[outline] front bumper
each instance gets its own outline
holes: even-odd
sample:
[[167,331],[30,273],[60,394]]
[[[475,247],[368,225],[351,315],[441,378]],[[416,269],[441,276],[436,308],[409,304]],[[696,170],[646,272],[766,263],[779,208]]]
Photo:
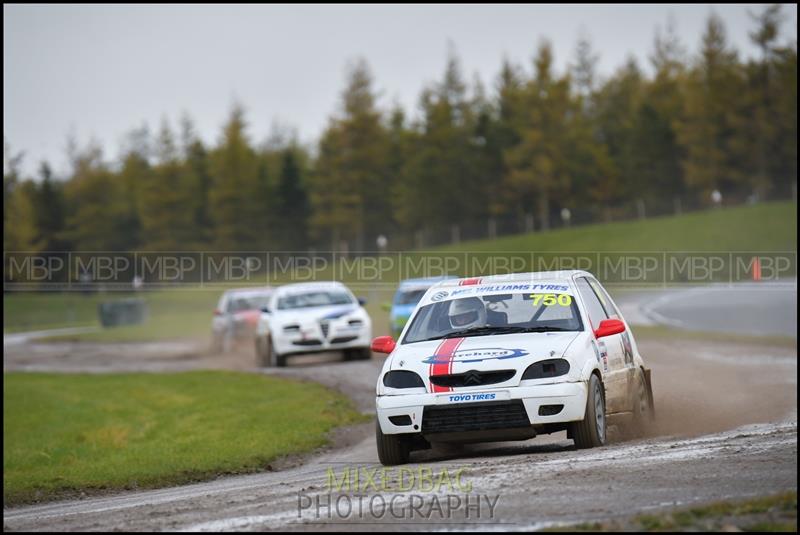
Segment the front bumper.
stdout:
[[303,337],[295,334],[277,336],[273,337],[273,342],[276,352],[282,355],[296,353],[306,353],[370,347],[371,341],[371,331],[367,328],[362,328],[358,330],[342,331],[331,333],[326,337],[320,334]]
[[[485,405],[492,404],[497,405],[522,403],[530,426],[562,423],[583,420],[588,391],[586,382],[566,382],[553,384],[439,393],[382,396],[376,397],[376,406],[379,423],[383,434],[424,433],[431,430],[426,428],[424,420],[426,407],[446,408],[451,407],[457,408],[459,415],[463,414],[468,420],[469,408],[473,404],[476,408],[476,415]],[[545,407],[540,411],[543,406],[559,406],[563,406],[558,413],[547,415],[549,407]],[[393,418],[396,422],[404,420],[409,423],[400,426],[392,422],[389,418],[406,416],[410,418]],[[471,422],[465,421],[467,428]]]

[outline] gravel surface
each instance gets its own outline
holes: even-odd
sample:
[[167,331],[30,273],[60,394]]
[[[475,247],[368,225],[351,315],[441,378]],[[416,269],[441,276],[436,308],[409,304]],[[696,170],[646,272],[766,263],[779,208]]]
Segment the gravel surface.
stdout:
[[[471,446],[457,453],[434,450],[414,453],[408,469],[431,468],[436,475],[460,473],[465,487],[429,489],[415,484],[411,489],[359,488],[329,493],[329,470],[340,481],[346,468],[360,468],[360,474],[379,468],[371,424],[342,429],[334,437],[335,447],[292,462],[276,463],[277,471],[222,479],[193,485],[7,509],[3,512],[5,530],[358,530],[393,529],[536,529],[568,522],[608,519],[680,505],[773,493],[797,488],[797,369],[796,348],[689,341],[639,340],[640,351],[652,368],[658,420],[652,436],[644,440],[615,443],[596,450],[575,450],[563,433],[522,442]],[[102,372],[137,369],[155,371],[213,367],[256,371],[249,351],[223,356],[208,355],[199,345],[137,345],[37,344],[28,353],[18,348],[6,355],[4,368]],[[337,353],[291,359],[288,368],[261,372],[320,382],[350,396],[364,413],[374,411],[374,385],[383,360],[343,362]],[[380,516],[379,499],[389,503],[394,497],[396,519],[387,512]],[[473,506],[469,519],[462,503],[468,498]]]

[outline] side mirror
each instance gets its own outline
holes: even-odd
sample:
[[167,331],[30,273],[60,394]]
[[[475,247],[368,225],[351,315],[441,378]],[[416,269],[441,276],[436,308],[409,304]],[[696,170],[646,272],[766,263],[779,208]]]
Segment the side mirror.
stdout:
[[271,312],[269,308],[270,307],[264,306],[260,308],[260,311],[263,313],[268,314]]
[[366,305],[367,301],[366,299],[362,297],[358,297],[357,300],[359,304],[359,305],[363,306]]
[[374,339],[371,344],[371,350],[377,353],[381,353],[388,354],[392,352],[396,347],[396,343],[391,336],[381,336]]
[[625,325],[621,320],[615,319],[604,319],[600,324],[598,328],[594,331],[596,338],[601,338],[624,332],[626,330]]

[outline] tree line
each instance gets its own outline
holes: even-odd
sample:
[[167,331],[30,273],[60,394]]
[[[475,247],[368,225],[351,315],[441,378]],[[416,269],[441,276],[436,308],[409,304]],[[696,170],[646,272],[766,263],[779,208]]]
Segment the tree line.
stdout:
[[388,236],[390,250],[424,244],[419,237],[432,228],[465,229],[491,221],[516,221],[518,229],[544,230],[561,223],[566,208],[576,221],[608,221],[625,217],[633,204],[661,210],[709,205],[716,190],[727,203],[796,196],[797,166],[797,47],[781,40],[781,6],[769,6],[753,16],[752,40],[760,55],[745,62],[730,44],[722,20],[713,13],[707,20],[697,53],[689,55],[670,24],[657,30],[648,58],[652,68],[649,76],[633,58],[603,79],[595,71],[598,55],[587,38],[581,38],[567,69],[557,72],[550,43],[541,41],[528,68],[505,59],[490,90],[477,78],[467,82],[456,53],[450,51],[443,77],[420,92],[418,113],[409,115],[400,105],[382,109],[370,69],[363,59],[350,65],[338,109],[315,145],[305,146],[292,137],[259,145],[250,137],[244,108],[234,106],[215,145],[202,142],[188,116],[175,129],[165,120],[155,134],[144,127],[129,132],[118,162],[107,162],[96,145],[69,147],[70,173],[58,178],[44,161],[35,180],[20,173],[21,154],[13,154],[6,143],[4,178],[4,249],[19,251],[164,251],[212,249],[218,251],[305,250],[373,250],[377,235]]

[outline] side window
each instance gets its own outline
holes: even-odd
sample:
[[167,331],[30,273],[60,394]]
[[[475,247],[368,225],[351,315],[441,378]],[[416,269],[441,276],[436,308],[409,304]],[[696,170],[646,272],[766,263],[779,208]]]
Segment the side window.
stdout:
[[581,277],[576,280],[578,290],[585,304],[591,325],[593,329],[597,329],[601,321],[608,318],[606,312],[597,296],[592,289],[585,277]]
[[612,317],[619,316],[618,312],[606,291],[602,287],[595,279],[587,279],[590,285],[599,299],[608,317]]

